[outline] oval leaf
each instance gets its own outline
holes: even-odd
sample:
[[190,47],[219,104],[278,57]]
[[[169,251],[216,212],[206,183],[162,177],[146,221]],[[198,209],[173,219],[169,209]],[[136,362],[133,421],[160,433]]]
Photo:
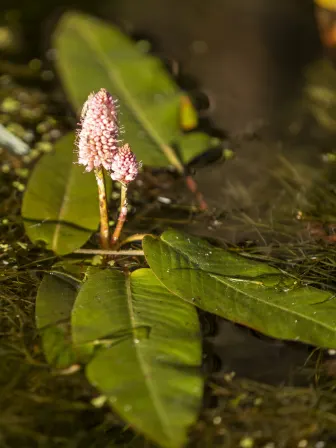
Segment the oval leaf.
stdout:
[[53,152],[45,155],[39,160],[29,180],[23,200],[22,215],[26,232],[32,242],[42,241],[46,243],[47,248],[60,255],[70,253],[83,245],[97,228],[99,223],[99,209],[97,189],[94,173],[85,173],[82,167],[76,164],[76,155],[74,151],[74,134],[70,133],[58,141]]
[[[173,165],[178,171],[183,172],[182,162],[186,163],[209,148],[215,141],[205,133],[197,133],[195,139],[196,143],[193,150],[185,151],[184,146],[179,144],[183,136],[180,126],[181,101],[186,98],[186,94],[182,92],[168,75],[160,60],[148,54],[133,42],[117,28],[98,19],[71,11],[63,16],[54,34],[54,45],[57,50],[58,57],[56,61],[57,67],[65,88],[75,108],[79,112],[90,93],[104,87],[120,100],[120,115],[122,124],[125,130],[123,137],[126,142],[130,144],[137,157],[144,165],[160,166]],[[190,101],[188,113],[197,115]],[[175,153],[173,145],[178,147],[179,157]]]
[[70,336],[70,324],[71,312],[77,293],[76,288],[66,280],[47,273],[44,277],[39,287],[37,294],[35,312],[36,324],[41,335],[43,348],[47,360],[54,368],[65,368],[71,365],[75,362],[75,355],[72,349],[72,344]]
[[[173,295],[160,283],[149,269],[140,269],[129,275],[110,270],[105,270],[90,276],[78,294],[72,314],[72,332],[75,346],[90,342],[95,343],[103,342],[102,346],[87,367],[87,376],[91,383],[106,395],[112,407],[129,423],[161,446],[172,448],[182,446],[185,441],[188,427],[195,422],[200,407],[203,389],[203,382],[200,374],[201,356],[201,345],[198,318],[195,308]],[[105,345],[110,339],[110,346]]]
[[171,291],[183,299],[196,305],[202,309],[255,329],[270,336],[283,339],[298,340],[321,347],[336,348],[336,305],[335,296],[328,292],[311,287],[300,286],[276,269],[263,263],[251,261],[222,249],[214,247],[202,240],[176,231],[167,231],[159,238],[147,235],[143,241],[143,246],[148,263],[159,280]]

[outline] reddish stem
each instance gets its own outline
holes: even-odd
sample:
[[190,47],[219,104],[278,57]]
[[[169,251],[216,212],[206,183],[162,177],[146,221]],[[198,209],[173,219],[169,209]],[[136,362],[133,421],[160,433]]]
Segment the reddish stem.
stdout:
[[188,174],[185,178],[186,184],[189,190],[194,194],[199,205],[200,211],[204,211],[208,209],[208,206],[204,199],[202,194],[198,189],[197,184],[193,178],[189,175]]
[[117,223],[111,239],[111,247],[115,246],[119,240],[122,229],[127,217],[127,188],[128,187],[123,184],[121,184],[121,193],[120,210]]

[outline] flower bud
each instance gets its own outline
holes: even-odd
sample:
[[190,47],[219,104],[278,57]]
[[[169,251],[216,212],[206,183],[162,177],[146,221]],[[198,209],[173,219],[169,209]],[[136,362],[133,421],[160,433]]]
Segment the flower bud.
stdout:
[[116,152],[113,160],[111,166],[111,178],[120,182],[126,184],[134,180],[138,174],[139,164],[136,159],[136,158],[129,145],[125,144]]

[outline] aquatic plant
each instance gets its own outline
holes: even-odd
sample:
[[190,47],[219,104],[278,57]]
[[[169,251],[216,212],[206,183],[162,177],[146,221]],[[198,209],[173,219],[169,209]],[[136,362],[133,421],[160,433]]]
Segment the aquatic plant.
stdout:
[[[39,284],[36,299],[36,321],[46,358],[52,368],[61,374],[83,371],[96,392],[94,407],[108,405],[126,422],[157,445],[169,448],[178,448],[187,444],[189,428],[197,421],[201,408],[204,386],[202,371],[202,337],[198,309],[243,325],[270,337],[301,342],[328,349],[336,349],[336,308],[333,290],[307,284],[304,278],[275,264],[261,261],[177,230],[166,230],[161,235],[137,234],[124,237],[128,208],[128,185],[136,179],[142,161],[145,166],[174,167],[195,195],[198,208],[204,212],[206,205],[184,165],[217,142],[203,132],[188,128],[188,133],[180,126],[181,105],[191,104],[185,101],[186,94],[169,77],[157,59],[137,47],[115,27],[85,15],[69,13],[62,18],[55,34],[55,45],[59,52],[57,67],[65,89],[76,111],[82,109],[79,133],[71,132],[58,140],[51,151],[38,160],[29,179],[22,203],[22,217],[27,235],[35,246],[43,247],[56,262],[43,269],[45,275]],[[111,199],[112,182],[120,203],[119,212]],[[100,221],[100,244],[95,240]],[[79,48],[91,57],[81,58]],[[123,142],[119,141],[121,127],[123,131]]]

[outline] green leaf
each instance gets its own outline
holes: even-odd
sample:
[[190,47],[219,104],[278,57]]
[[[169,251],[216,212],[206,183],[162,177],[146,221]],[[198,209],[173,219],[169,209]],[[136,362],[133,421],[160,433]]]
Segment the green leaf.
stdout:
[[[125,131],[123,135],[124,141],[130,144],[137,157],[144,165],[159,166],[173,165],[179,172],[183,172],[182,162],[186,163],[209,148],[214,140],[206,134],[196,133],[194,151],[184,151],[183,145],[179,148],[181,161],[176,155],[172,145],[179,145],[183,137],[179,122],[180,116],[181,100],[187,96],[168,75],[160,60],[148,54],[141,46],[137,45],[117,28],[98,19],[82,14],[71,12],[63,16],[54,34],[54,43],[58,56],[56,62],[58,71],[68,95],[78,113],[90,93],[104,87],[114,96],[120,100],[120,119]],[[189,108],[195,112],[191,103]]]
[[198,155],[204,152],[204,148],[214,148],[219,145],[219,140],[206,134],[201,132],[196,131],[187,133],[182,136],[179,141],[179,152],[185,162],[189,162],[193,159]]
[[196,111],[189,96],[185,95],[181,97],[180,106],[180,124],[182,129],[186,131],[192,130],[198,126],[198,116]]
[[23,199],[22,214],[26,233],[32,242],[42,241],[46,243],[47,248],[61,255],[70,253],[83,245],[97,228],[99,224],[99,209],[97,188],[93,172],[85,173],[83,168],[76,163],[76,155],[74,149],[74,133],[70,133],[58,141],[53,152],[45,155],[39,160],[31,176]]
[[81,289],[76,300],[72,316],[73,341],[76,346],[89,343],[101,343],[101,347],[87,367],[87,376],[90,382],[106,395],[112,407],[129,423],[161,446],[172,448],[182,446],[185,441],[188,427],[195,422],[200,407],[203,388],[203,382],[200,374],[201,356],[201,345],[199,324],[196,309],[173,295],[159,283],[150,269],[139,269],[130,275],[111,270],[105,270],[90,276]]
[[50,274],[46,274],[43,279],[39,287],[37,294],[35,312],[36,324],[42,339],[42,344],[46,359],[54,368],[65,368],[73,364],[76,359],[72,346],[70,335],[70,324],[71,312],[77,293],[76,287],[64,278],[60,278]]
[[266,264],[249,260],[225,250],[214,247],[202,240],[176,231],[167,231],[159,238],[147,235],[143,241],[143,246],[148,263],[157,277],[168,289],[181,298],[207,311],[255,329],[272,337],[291,340],[298,340],[321,347],[336,348],[336,297],[329,292],[310,287],[300,286],[292,279]]

